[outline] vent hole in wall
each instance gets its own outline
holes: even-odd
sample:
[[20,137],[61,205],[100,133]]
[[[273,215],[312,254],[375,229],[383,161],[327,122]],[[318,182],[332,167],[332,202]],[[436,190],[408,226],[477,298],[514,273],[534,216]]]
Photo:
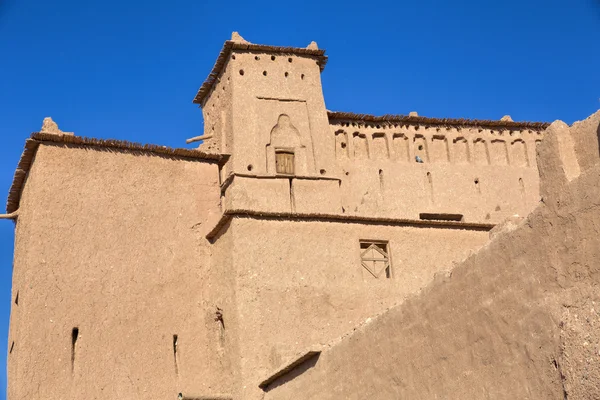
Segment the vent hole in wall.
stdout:
[[224,319],[223,310],[218,307],[215,313],[215,321],[219,322],[222,329],[224,330],[225,328]]
[[79,334],[79,330],[77,326],[72,329],[72,333],[71,337],[72,341],[71,352],[71,365],[72,371],[74,370],[74,366],[76,354],[76,347]]
[[419,145],[418,148],[418,150],[423,150],[423,145]]
[[452,221],[459,222],[463,221],[463,214],[439,213],[420,213],[418,217],[422,220],[439,221]]
[[289,73],[287,72],[285,72],[284,76],[287,78],[289,75]]
[[324,169],[320,169],[320,173],[321,175],[325,175],[326,174],[326,170]]
[[259,56],[255,56],[255,60],[258,60],[256,61],[260,60],[260,57]]
[[235,57],[237,56],[233,55],[230,57],[234,60],[237,58]]
[[18,305],[19,305],[19,291],[17,291],[15,299],[15,304]]
[[274,60],[277,58],[275,56],[271,56],[271,60],[275,61]]
[[251,164],[250,163],[247,167],[248,172],[249,171],[252,171],[253,169],[253,165]]
[[303,80],[305,76],[304,74],[301,74],[301,79]]
[[267,76],[267,71],[263,71],[263,76]]
[[173,337],[173,347],[174,365],[176,374],[178,374],[178,360],[177,351],[178,339],[178,335],[174,334]]
[[243,76],[244,75],[244,71],[245,70],[241,69],[239,70],[239,74]]
[[288,58],[288,62],[291,63],[292,62],[292,58],[290,58],[292,57]]

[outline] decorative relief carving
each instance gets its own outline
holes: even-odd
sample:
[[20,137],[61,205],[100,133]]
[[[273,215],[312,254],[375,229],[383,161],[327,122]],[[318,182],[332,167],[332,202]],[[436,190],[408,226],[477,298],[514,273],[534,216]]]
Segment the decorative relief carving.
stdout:
[[289,116],[285,114],[281,114],[278,118],[277,124],[272,128],[270,138],[270,145],[276,147],[287,148],[304,147],[301,142],[300,135],[298,129],[292,124]]
[[349,158],[349,154],[348,137],[347,133],[343,130],[339,130],[335,132],[336,147],[335,148],[336,156],[337,160]]
[[454,163],[461,164],[468,164],[471,160],[468,142],[465,137],[458,137],[453,140],[453,153]]
[[516,139],[511,143],[510,150],[510,159],[511,165],[523,167],[528,167],[529,165],[527,146],[525,142],[521,139]]
[[353,145],[354,155],[353,153],[355,159],[363,159],[365,160],[369,158],[368,147],[366,135],[358,132],[353,132]]
[[491,163],[494,165],[509,165],[506,141],[498,139],[491,140],[491,148],[489,152],[491,159]]
[[414,138],[414,150],[415,158],[419,157],[423,162],[429,162],[429,153],[427,141],[423,135],[416,134]]
[[388,245],[388,243],[383,241],[360,241],[361,261],[361,265],[372,274],[374,278],[391,278],[392,273]]
[[[342,129],[335,132],[336,154],[336,159],[379,160],[393,159],[398,162],[473,164],[478,165],[511,165],[521,167],[531,167],[530,146],[537,145],[542,139],[532,137],[527,139],[522,137],[523,131],[500,131],[480,129],[471,129],[468,134],[462,133],[460,128],[434,128],[426,126],[380,125],[372,125],[357,123],[346,123],[339,126],[354,126],[356,130],[351,136]],[[406,128],[407,132],[384,132],[389,129]],[[529,132],[537,135],[539,132]]]
[[431,162],[435,162],[446,163],[449,161],[449,152],[447,140],[444,135],[433,135],[431,142],[431,147],[429,151],[429,154],[431,158]]
[[410,160],[409,144],[408,137],[401,133],[393,133],[392,140],[394,152],[397,161],[404,162],[409,162]]
[[389,152],[386,134],[382,132],[377,132],[372,135],[372,142],[371,140],[372,145],[371,158],[380,160],[385,159],[389,159]]
[[489,158],[489,154],[487,146],[487,142],[482,138],[478,138],[473,141],[473,156],[475,164],[482,165],[489,165],[490,161]]
[[[271,130],[270,135],[270,140],[266,147],[267,165],[269,171],[281,174],[293,174],[298,170],[302,171],[306,170],[304,149],[305,151],[305,147],[302,142],[299,130],[293,124],[290,118],[287,114],[280,114],[276,124]],[[274,161],[274,172],[272,166],[269,166],[269,160]],[[295,157],[298,153],[303,157]],[[295,164],[300,163],[300,165]]]

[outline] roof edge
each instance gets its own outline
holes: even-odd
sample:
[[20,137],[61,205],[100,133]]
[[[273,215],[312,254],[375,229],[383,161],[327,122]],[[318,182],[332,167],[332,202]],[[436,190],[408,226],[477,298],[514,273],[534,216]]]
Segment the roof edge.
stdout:
[[500,130],[519,129],[527,129],[539,131],[544,130],[551,124],[547,122],[520,122],[504,120],[491,120],[440,118],[436,118],[417,116],[411,116],[388,114],[389,115],[378,116],[367,114],[362,114],[347,112],[328,111],[328,117],[330,122],[358,122],[377,123],[385,125],[396,124],[409,124],[439,126],[472,127],[495,128]]
[[284,54],[316,57],[321,71],[323,71],[327,62],[328,58],[325,54],[325,50],[308,48],[286,47],[246,43],[236,42],[227,39],[224,44],[211,71],[206,79],[199,89],[192,103],[201,105],[212,89],[218,78],[228,61],[230,53],[234,50]]
[[30,138],[26,140],[23,152],[17,166],[8,195],[6,209],[9,214],[17,210],[19,207],[22,191],[28,174],[33,163],[39,145],[45,143],[60,144],[89,147],[120,150],[134,153],[153,154],[166,157],[179,158],[195,160],[203,160],[216,163],[219,163],[227,157],[219,154],[213,154],[205,153],[195,149],[175,148],[150,144],[143,144],[119,140],[89,138],[70,135],[61,135],[49,133],[36,132],[31,134]]

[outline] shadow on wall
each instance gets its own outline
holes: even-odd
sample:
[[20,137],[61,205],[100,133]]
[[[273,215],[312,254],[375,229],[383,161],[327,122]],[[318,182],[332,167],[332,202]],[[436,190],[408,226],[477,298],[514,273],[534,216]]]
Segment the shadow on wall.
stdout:
[[271,382],[262,387],[265,392],[268,392],[278,387],[283,385],[301,375],[308,370],[314,367],[317,363],[319,359],[321,352],[314,354],[293,368],[289,371],[282,370],[280,375]]
[[[600,156],[600,124],[597,129],[596,136],[597,134],[598,142],[598,152]],[[597,2],[600,8],[600,0],[597,1]]]

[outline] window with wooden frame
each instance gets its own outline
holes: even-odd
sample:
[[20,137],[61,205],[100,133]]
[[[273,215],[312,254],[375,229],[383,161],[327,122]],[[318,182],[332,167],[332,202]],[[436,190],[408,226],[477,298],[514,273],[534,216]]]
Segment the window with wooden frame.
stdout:
[[293,149],[278,149],[275,151],[276,165],[276,172],[279,174],[294,175],[295,171],[294,164],[294,153]]
[[361,265],[377,279],[382,278],[390,279],[392,275],[389,248],[389,243],[386,241],[376,241],[360,240],[360,245]]

